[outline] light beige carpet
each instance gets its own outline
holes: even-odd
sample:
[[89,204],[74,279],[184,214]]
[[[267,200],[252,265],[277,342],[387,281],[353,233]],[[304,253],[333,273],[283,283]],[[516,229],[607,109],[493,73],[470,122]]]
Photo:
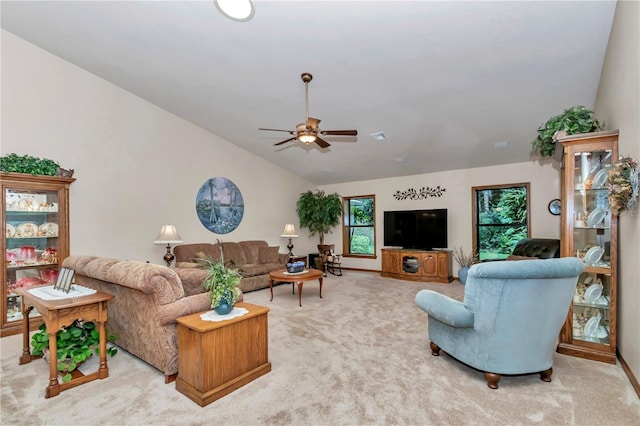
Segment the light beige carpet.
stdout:
[[303,306],[299,307],[290,285],[277,285],[273,302],[269,302],[269,289],[245,294],[246,302],[269,306],[269,355],[273,371],[203,408],[175,390],[175,383],[166,385],[160,372],[122,351],[109,360],[110,378],[82,385],[49,399],[44,399],[44,390],[48,382],[48,365],[41,359],[20,367],[21,335],[1,338],[1,425],[8,425],[286,425],[587,425],[640,425],[640,402],[619,365],[612,365],[555,354],[553,383],[541,382],[538,375],[503,377],[498,390],[487,389],[483,374],[459,363],[448,356],[433,357],[428,348],[426,315],[415,306],[414,299],[417,290],[429,288],[460,299],[464,288],[457,281],[448,285],[415,283],[382,278],[373,273],[346,271],[343,277],[325,278],[324,299],[319,299],[317,282],[304,283]]

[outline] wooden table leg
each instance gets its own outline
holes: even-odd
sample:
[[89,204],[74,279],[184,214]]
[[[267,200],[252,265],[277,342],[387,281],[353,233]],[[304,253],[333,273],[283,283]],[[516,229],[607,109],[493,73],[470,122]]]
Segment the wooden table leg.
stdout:
[[33,306],[26,306],[23,297],[21,309],[23,316],[23,351],[21,356],[19,360],[19,365],[25,364],[31,362],[32,358],[30,350],[30,330],[29,315],[33,308]]
[[274,300],[273,299],[273,288],[274,280],[272,279],[270,279],[269,284],[270,292],[271,298],[270,296],[270,301]]
[[50,375],[49,384],[46,389],[45,394],[45,398],[48,398],[56,396],[60,393],[60,388],[58,380],[57,359],[57,330],[52,331],[48,329],[49,341],[49,353]]
[[[98,377],[101,379],[108,378],[109,372],[107,362],[107,355],[106,340],[107,342],[106,333],[107,333],[105,323],[103,322],[99,322],[99,337],[100,363],[98,373]],[[104,309],[106,309],[106,302],[104,305]]]
[[299,295],[299,306],[301,307],[302,289],[303,285],[303,281],[301,281],[297,282],[297,283]]
[[323,281],[323,277],[321,277],[323,276],[319,277],[319,295],[321,299],[322,297],[322,289]]

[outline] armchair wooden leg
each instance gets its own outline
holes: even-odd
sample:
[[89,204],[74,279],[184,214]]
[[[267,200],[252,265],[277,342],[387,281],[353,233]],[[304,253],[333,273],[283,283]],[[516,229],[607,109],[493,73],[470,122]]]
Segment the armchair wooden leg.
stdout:
[[485,372],[484,375],[487,382],[488,387],[492,389],[498,389],[498,384],[501,378],[501,375],[495,373]]
[[430,346],[432,353],[433,356],[439,356],[441,348],[434,343],[432,342],[430,342]]
[[552,381],[551,377],[553,372],[553,369],[552,368],[548,368],[550,369],[540,372],[540,379],[545,382],[550,382]]

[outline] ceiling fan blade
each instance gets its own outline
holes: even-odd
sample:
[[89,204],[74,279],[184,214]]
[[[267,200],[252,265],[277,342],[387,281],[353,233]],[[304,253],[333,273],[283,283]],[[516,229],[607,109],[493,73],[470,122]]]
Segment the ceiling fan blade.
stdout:
[[358,133],[357,130],[324,130],[320,132],[323,135],[333,135],[352,136],[357,136]]
[[276,146],[281,145],[285,143],[296,139],[296,137],[292,137],[292,138],[287,139],[280,142],[274,144],[274,146]]
[[329,143],[319,137],[316,137],[315,143],[321,148],[326,148],[332,145],[329,144]]
[[291,134],[294,134],[294,131],[290,130],[277,129],[265,128],[260,128],[257,130],[274,131],[287,132]]
[[317,127],[321,120],[311,117],[308,117],[307,121],[306,122],[306,127],[315,130],[313,131],[317,130]]

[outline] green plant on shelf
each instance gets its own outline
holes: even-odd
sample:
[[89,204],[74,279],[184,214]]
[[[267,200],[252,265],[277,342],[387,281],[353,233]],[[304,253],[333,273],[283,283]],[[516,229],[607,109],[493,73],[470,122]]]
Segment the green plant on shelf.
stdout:
[[0,157],[0,170],[4,172],[27,173],[25,174],[37,175],[56,176],[60,167],[58,163],[49,159],[43,159],[27,155],[19,155],[12,153]]
[[593,116],[593,111],[587,109],[583,106],[575,106],[564,110],[561,114],[549,118],[546,123],[542,125],[537,129],[538,135],[532,142],[532,147],[534,151],[538,151],[542,157],[550,157],[554,155],[556,148],[556,141],[557,137],[582,133],[588,133],[598,131],[604,129],[604,121],[602,123]]

